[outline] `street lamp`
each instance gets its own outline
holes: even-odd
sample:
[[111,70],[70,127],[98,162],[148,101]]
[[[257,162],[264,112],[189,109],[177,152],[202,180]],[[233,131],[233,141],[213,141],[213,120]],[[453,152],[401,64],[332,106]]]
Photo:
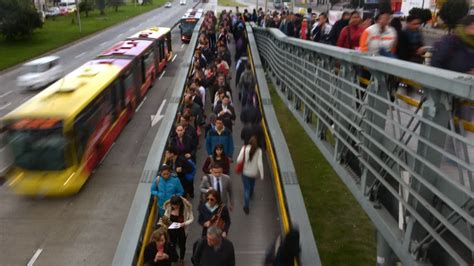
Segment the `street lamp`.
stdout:
[[81,34],[82,32],[82,30],[80,17],[80,13],[79,9],[78,0],[75,0],[76,10],[78,22],[79,30]]

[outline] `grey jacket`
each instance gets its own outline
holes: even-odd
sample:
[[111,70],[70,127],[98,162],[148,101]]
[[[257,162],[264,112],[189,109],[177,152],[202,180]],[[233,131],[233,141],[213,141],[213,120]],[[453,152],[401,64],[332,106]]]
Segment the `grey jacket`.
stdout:
[[[232,183],[230,178],[228,175],[222,174],[220,177],[221,192],[220,194],[223,205],[224,204],[228,206],[230,205],[233,206],[234,202],[233,198],[233,194]],[[217,187],[213,186],[215,177],[211,175],[205,175],[202,179],[200,187],[201,193],[207,193],[208,189],[211,187],[215,188]]]

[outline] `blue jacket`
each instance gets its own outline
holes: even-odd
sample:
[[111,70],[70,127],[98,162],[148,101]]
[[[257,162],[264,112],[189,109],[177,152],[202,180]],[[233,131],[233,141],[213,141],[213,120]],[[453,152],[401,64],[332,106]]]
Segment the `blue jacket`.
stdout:
[[[161,176],[159,182],[157,182],[157,178],[155,178],[152,184],[151,189],[151,194],[158,198],[158,203],[160,214],[161,215],[164,213],[163,204],[168,200],[174,195],[182,196],[184,194],[184,190],[179,179],[173,176],[169,176],[171,177],[167,180]],[[159,188],[157,187],[157,183],[159,183]]]
[[206,148],[208,155],[212,155],[213,153],[214,147],[218,144],[223,144],[224,146],[224,151],[227,157],[232,157],[234,150],[234,146],[232,134],[226,127],[224,130],[220,135],[218,134],[216,128],[211,128],[213,129],[210,129],[206,137]]

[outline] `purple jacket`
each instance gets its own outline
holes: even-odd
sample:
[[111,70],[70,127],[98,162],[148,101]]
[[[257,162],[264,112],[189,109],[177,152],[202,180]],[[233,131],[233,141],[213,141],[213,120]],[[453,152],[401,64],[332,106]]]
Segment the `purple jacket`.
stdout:
[[466,73],[472,69],[474,69],[474,48],[470,47],[461,40],[458,36],[454,35],[447,35],[439,42],[435,46],[435,51],[432,58],[431,63],[432,66],[448,70],[464,73]]

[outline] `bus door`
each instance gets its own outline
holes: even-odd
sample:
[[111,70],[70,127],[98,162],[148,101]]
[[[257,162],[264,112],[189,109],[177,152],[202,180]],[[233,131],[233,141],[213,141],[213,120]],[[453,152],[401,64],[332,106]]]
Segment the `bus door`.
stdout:
[[155,77],[154,57],[153,50],[151,49],[147,49],[147,50],[142,56],[142,67],[144,79],[143,78],[144,82],[142,85],[141,90],[141,96],[143,97],[149,88],[150,88]]
[[167,58],[166,59],[166,54],[165,41],[162,39],[160,39],[158,43],[159,47],[159,55],[160,59],[159,66],[159,71],[162,72],[166,64]]
[[165,41],[167,45],[166,48],[166,60],[171,62],[173,54],[172,50],[172,46],[171,33],[169,32],[166,34]]

